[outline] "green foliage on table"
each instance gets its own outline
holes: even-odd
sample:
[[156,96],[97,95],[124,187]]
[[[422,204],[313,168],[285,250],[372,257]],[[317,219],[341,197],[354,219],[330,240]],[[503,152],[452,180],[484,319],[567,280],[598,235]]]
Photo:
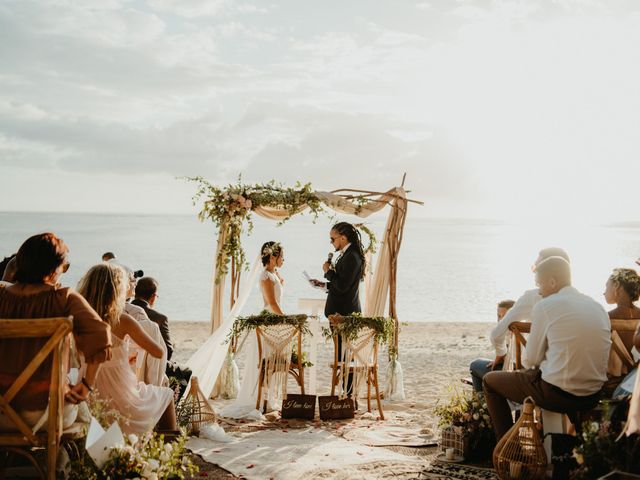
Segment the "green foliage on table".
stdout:
[[[246,255],[240,240],[246,223],[248,234],[253,230],[253,211],[260,207],[270,207],[284,209],[288,215],[278,225],[282,225],[304,206],[308,207],[315,223],[320,214],[327,214],[322,202],[315,193],[310,183],[303,184],[298,181],[294,187],[286,187],[274,181],[262,184],[242,184],[241,176],[236,183],[221,187],[213,185],[201,176],[185,178],[197,184],[197,190],[193,197],[194,206],[202,200],[202,208],[197,217],[202,221],[211,220],[219,228],[226,228],[226,237],[217,258],[218,270],[216,274],[216,283],[227,274],[232,258],[239,269],[247,267]],[[376,238],[372,231],[361,224],[360,229],[369,236],[368,251],[375,252]],[[371,200],[362,195],[357,195],[349,199],[357,204],[356,213]]]
[[239,317],[235,320],[233,328],[228,338],[228,342],[232,337],[240,338],[246,332],[253,330],[257,327],[263,327],[282,323],[292,325],[300,329],[303,335],[310,334],[308,323],[308,316],[304,314],[290,315],[279,315],[266,311],[264,311],[257,315]]
[[355,340],[360,332],[363,328],[370,328],[375,332],[374,337],[379,344],[386,344],[393,338],[394,330],[394,319],[387,317],[366,317],[359,313],[355,312],[350,315],[342,317],[341,323],[333,324],[333,329],[327,327],[323,327],[322,331],[324,338],[329,339],[338,334],[348,341]]

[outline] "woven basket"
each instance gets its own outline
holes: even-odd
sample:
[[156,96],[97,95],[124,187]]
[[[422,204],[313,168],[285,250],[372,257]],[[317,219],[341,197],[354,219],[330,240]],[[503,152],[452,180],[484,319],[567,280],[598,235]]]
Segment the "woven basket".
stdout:
[[208,424],[212,424],[217,422],[217,417],[214,411],[211,407],[205,396],[200,389],[197,377],[191,377],[191,384],[189,392],[182,401],[187,412],[189,412],[189,421],[188,426],[189,434],[198,435],[202,427]]
[[452,448],[454,449],[454,455],[464,458],[466,458],[468,452],[466,451],[465,440],[462,427],[457,426],[448,426],[441,430],[439,442],[439,450],[444,453],[447,449]]
[[493,463],[499,478],[503,480],[518,479],[544,479],[547,467],[547,459],[539,432],[534,422],[533,412],[536,405],[530,396],[524,402],[521,416],[515,424],[502,438],[498,443],[493,453]]

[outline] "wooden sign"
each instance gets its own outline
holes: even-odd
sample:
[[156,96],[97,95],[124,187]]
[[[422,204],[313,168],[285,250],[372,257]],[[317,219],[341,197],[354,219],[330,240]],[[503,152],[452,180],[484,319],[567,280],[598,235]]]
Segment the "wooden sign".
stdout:
[[282,408],[281,415],[283,419],[304,419],[313,420],[315,416],[316,396],[314,395],[288,394],[286,399],[282,403]]
[[319,403],[320,419],[325,420],[350,419],[354,418],[354,404],[352,399],[346,398],[341,400],[336,396],[319,396]]

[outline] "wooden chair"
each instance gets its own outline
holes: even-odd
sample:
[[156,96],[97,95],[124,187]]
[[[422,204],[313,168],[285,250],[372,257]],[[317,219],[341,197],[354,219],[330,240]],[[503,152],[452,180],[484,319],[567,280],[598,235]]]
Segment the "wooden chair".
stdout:
[[[283,364],[288,364],[288,375],[291,375],[296,381],[300,388],[301,394],[305,394],[304,368],[302,354],[302,331],[298,328],[288,323],[279,324],[261,327],[256,328],[259,362],[257,366],[260,370],[258,382],[258,393],[256,403],[256,409],[260,411],[260,405],[263,401],[263,407],[262,411],[266,413],[267,405],[267,400],[262,398],[265,389],[269,387],[270,377],[270,372],[267,371],[268,365],[273,362]],[[297,339],[297,346],[296,350],[297,358],[297,363],[291,363],[292,349],[294,339]],[[265,348],[267,343],[282,351],[282,355],[272,356],[273,349]]]
[[[334,349],[334,359],[330,366],[332,369],[332,376],[331,395],[334,396],[341,376],[352,376],[352,378],[366,370],[367,392],[367,411],[371,413],[371,387],[375,387],[375,392],[378,409],[381,421],[385,419],[381,401],[381,395],[378,378],[378,344],[375,340],[374,331],[368,328],[363,328],[359,333],[358,338],[352,342],[345,342],[344,348],[356,352],[365,353],[354,355],[354,362],[351,362],[347,365],[340,357],[340,342],[337,335],[333,335]],[[329,318],[330,322],[340,322],[342,318],[340,315],[331,315]],[[355,390],[357,385],[352,385]],[[357,391],[354,396],[357,396]]]
[[631,350],[633,346],[633,336],[640,323],[640,320],[611,319],[612,341],[607,374],[608,380],[604,388],[605,393],[610,395],[624,378],[624,376],[636,366]]
[[515,354],[514,352],[516,369],[523,369],[522,360],[522,352],[524,347],[526,347],[527,341],[523,334],[530,334],[531,324],[530,322],[514,322],[510,324],[509,329],[512,333],[515,339]]
[[[15,453],[28,458],[42,478],[54,479],[56,474],[56,460],[61,441],[64,403],[63,390],[69,346],[68,337],[72,329],[72,317],[60,317],[58,318],[32,319],[0,319],[0,339],[46,339],[46,343],[22,371],[8,390],[0,394],[0,410],[16,429],[12,431],[0,431],[0,451]],[[12,403],[18,393],[25,387],[38,368],[51,358],[51,375],[48,399],[48,413],[45,431],[34,433]],[[34,457],[32,451],[37,448],[46,448],[47,462],[46,476],[41,466]],[[5,467],[0,464],[0,477]]]

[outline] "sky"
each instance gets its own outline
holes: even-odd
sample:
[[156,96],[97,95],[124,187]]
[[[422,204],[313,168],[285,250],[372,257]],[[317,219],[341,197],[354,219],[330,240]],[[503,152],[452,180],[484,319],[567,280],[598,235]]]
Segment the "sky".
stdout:
[[426,202],[411,211],[420,216],[506,219],[548,218],[558,222],[638,221],[638,181],[640,177],[640,3],[616,0],[478,1],[471,0],[301,1],[246,0],[0,0],[0,210],[165,213],[192,213],[194,186],[177,177],[200,175],[224,185],[241,175],[246,182],[310,182],[320,191],[347,187],[382,190],[398,185],[405,171],[412,197]]

